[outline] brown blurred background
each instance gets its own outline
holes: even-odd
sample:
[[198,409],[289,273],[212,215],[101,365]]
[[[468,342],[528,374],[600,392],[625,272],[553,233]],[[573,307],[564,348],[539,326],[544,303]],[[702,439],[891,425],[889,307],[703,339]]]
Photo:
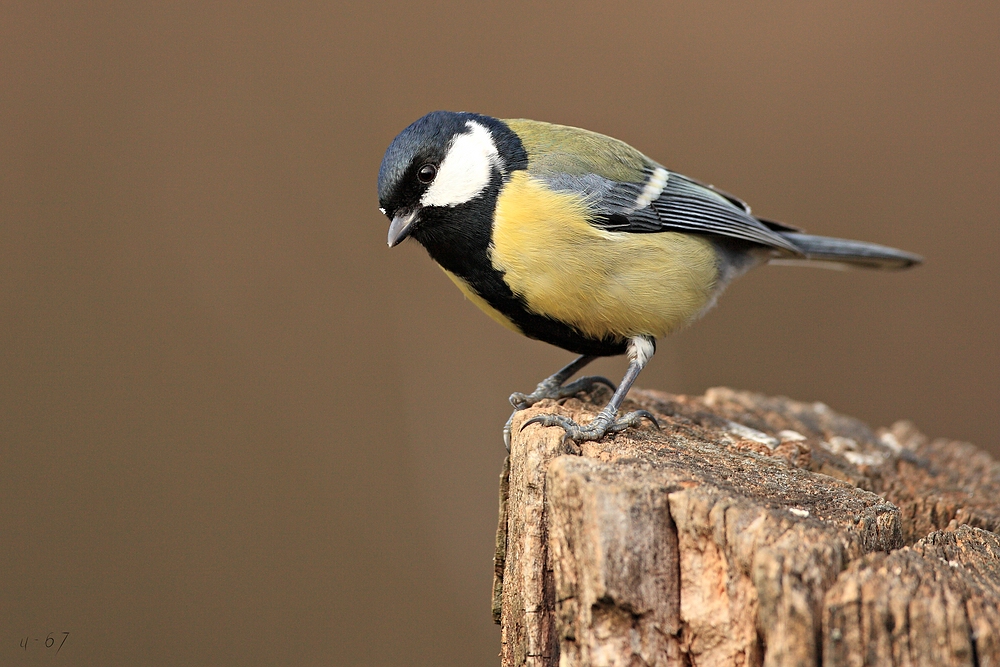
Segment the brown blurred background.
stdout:
[[[745,197],[760,214],[820,232],[894,245],[926,255],[926,266],[899,275],[764,268],[733,286],[715,311],[689,331],[663,342],[639,385],[693,394],[720,384],[823,402],[878,426],[909,417],[930,435],[970,440],[1000,454],[997,338],[1000,228],[1000,5],[994,3],[539,3],[305,4],[292,2],[52,3],[35,0],[0,8],[0,664],[133,665],[496,665],[499,634],[489,615],[492,546],[507,394],[529,389],[572,355],[507,333],[465,301],[416,244],[385,248],[386,221],[377,211],[375,176],[385,147],[404,126],[438,107],[578,125],[625,139],[667,165]],[[59,655],[42,645],[48,632],[71,632]],[[621,359],[602,362],[597,370],[618,379]]]

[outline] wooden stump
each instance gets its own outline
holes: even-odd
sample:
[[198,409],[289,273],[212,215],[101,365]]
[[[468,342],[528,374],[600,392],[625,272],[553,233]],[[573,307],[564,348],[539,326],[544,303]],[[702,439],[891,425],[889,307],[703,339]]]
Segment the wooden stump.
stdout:
[[856,420],[836,414],[825,406],[714,388],[701,398],[635,390],[632,402],[658,415],[662,430],[632,430],[582,447],[582,456],[564,454],[561,429],[532,425],[519,432],[526,419],[548,411],[586,422],[600,407],[574,398],[560,404],[545,402],[516,416],[511,453],[502,475],[493,616],[502,627],[503,666],[642,665],[1000,665],[1000,539],[1000,465],[969,444],[928,440],[905,422],[877,434]]

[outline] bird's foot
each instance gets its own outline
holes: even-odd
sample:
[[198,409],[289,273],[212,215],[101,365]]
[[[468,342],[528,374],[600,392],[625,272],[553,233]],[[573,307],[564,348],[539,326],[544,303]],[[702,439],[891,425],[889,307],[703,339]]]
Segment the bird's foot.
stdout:
[[551,399],[556,400],[573,396],[582,392],[589,392],[597,385],[605,385],[614,391],[615,385],[608,379],[601,376],[586,376],[566,385],[562,385],[554,375],[540,383],[532,393],[526,394],[519,392],[514,393],[509,397],[510,402],[515,409],[507,421],[503,429],[503,439],[507,452],[510,453],[511,431],[512,420],[518,411],[528,408],[545,399]]
[[509,399],[515,410],[523,410],[545,399],[551,399],[555,400],[570,397],[582,392],[590,392],[596,385],[603,384],[613,391],[617,388],[609,379],[599,376],[587,376],[562,386],[555,377],[548,378],[540,383],[532,393],[528,394],[518,392],[512,393]]
[[652,414],[644,410],[638,410],[624,415],[616,420],[613,414],[603,411],[589,423],[583,427],[569,418],[559,415],[548,414],[536,416],[529,420],[522,426],[522,430],[530,424],[539,424],[546,427],[557,426],[564,429],[563,443],[569,453],[574,454],[580,454],[580,449],[577,443],[598,440],[609,434],[617,433],[630,427],[637,426],[644,418],[650,421],[659,430],[659,423]]

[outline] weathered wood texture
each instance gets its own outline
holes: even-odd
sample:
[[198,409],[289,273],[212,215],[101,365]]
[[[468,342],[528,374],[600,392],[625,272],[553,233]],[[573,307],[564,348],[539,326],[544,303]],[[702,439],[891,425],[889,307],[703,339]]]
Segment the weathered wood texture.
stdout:
[[548,401],[517,415],[511,454],[501,479],[501,509],[497,543],[494,615],[502,627],[503,666],[644,665],[1000,665],[1000,542],[994,531],[1000,530],[1000,465],[969,444],[928,440],[905,422],[877,434],[857,420],[838,415],[825,406],[715,388],[700,398],[633,390],[632,402],[658,415],[663,430],[630,430],[597,443],[584,443],[580,457],[563,453],[561,428],[519,427],[530,417],[550,410],[586,422],[599,407],[574,398],[557,405]]

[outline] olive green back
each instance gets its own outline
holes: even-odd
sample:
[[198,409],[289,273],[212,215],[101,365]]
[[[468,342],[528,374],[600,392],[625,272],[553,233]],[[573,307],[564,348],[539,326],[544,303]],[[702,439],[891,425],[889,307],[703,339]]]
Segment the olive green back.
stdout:
[[533,173],[559,172],[576,175],[596,174],[615,181],[639,183],[646,180],[648,174],[645,170],[658,165],[640,152],[620,140],[583,129],[523,119],[503,120],[519,136],[528,154],[529,163],[528,170]]

